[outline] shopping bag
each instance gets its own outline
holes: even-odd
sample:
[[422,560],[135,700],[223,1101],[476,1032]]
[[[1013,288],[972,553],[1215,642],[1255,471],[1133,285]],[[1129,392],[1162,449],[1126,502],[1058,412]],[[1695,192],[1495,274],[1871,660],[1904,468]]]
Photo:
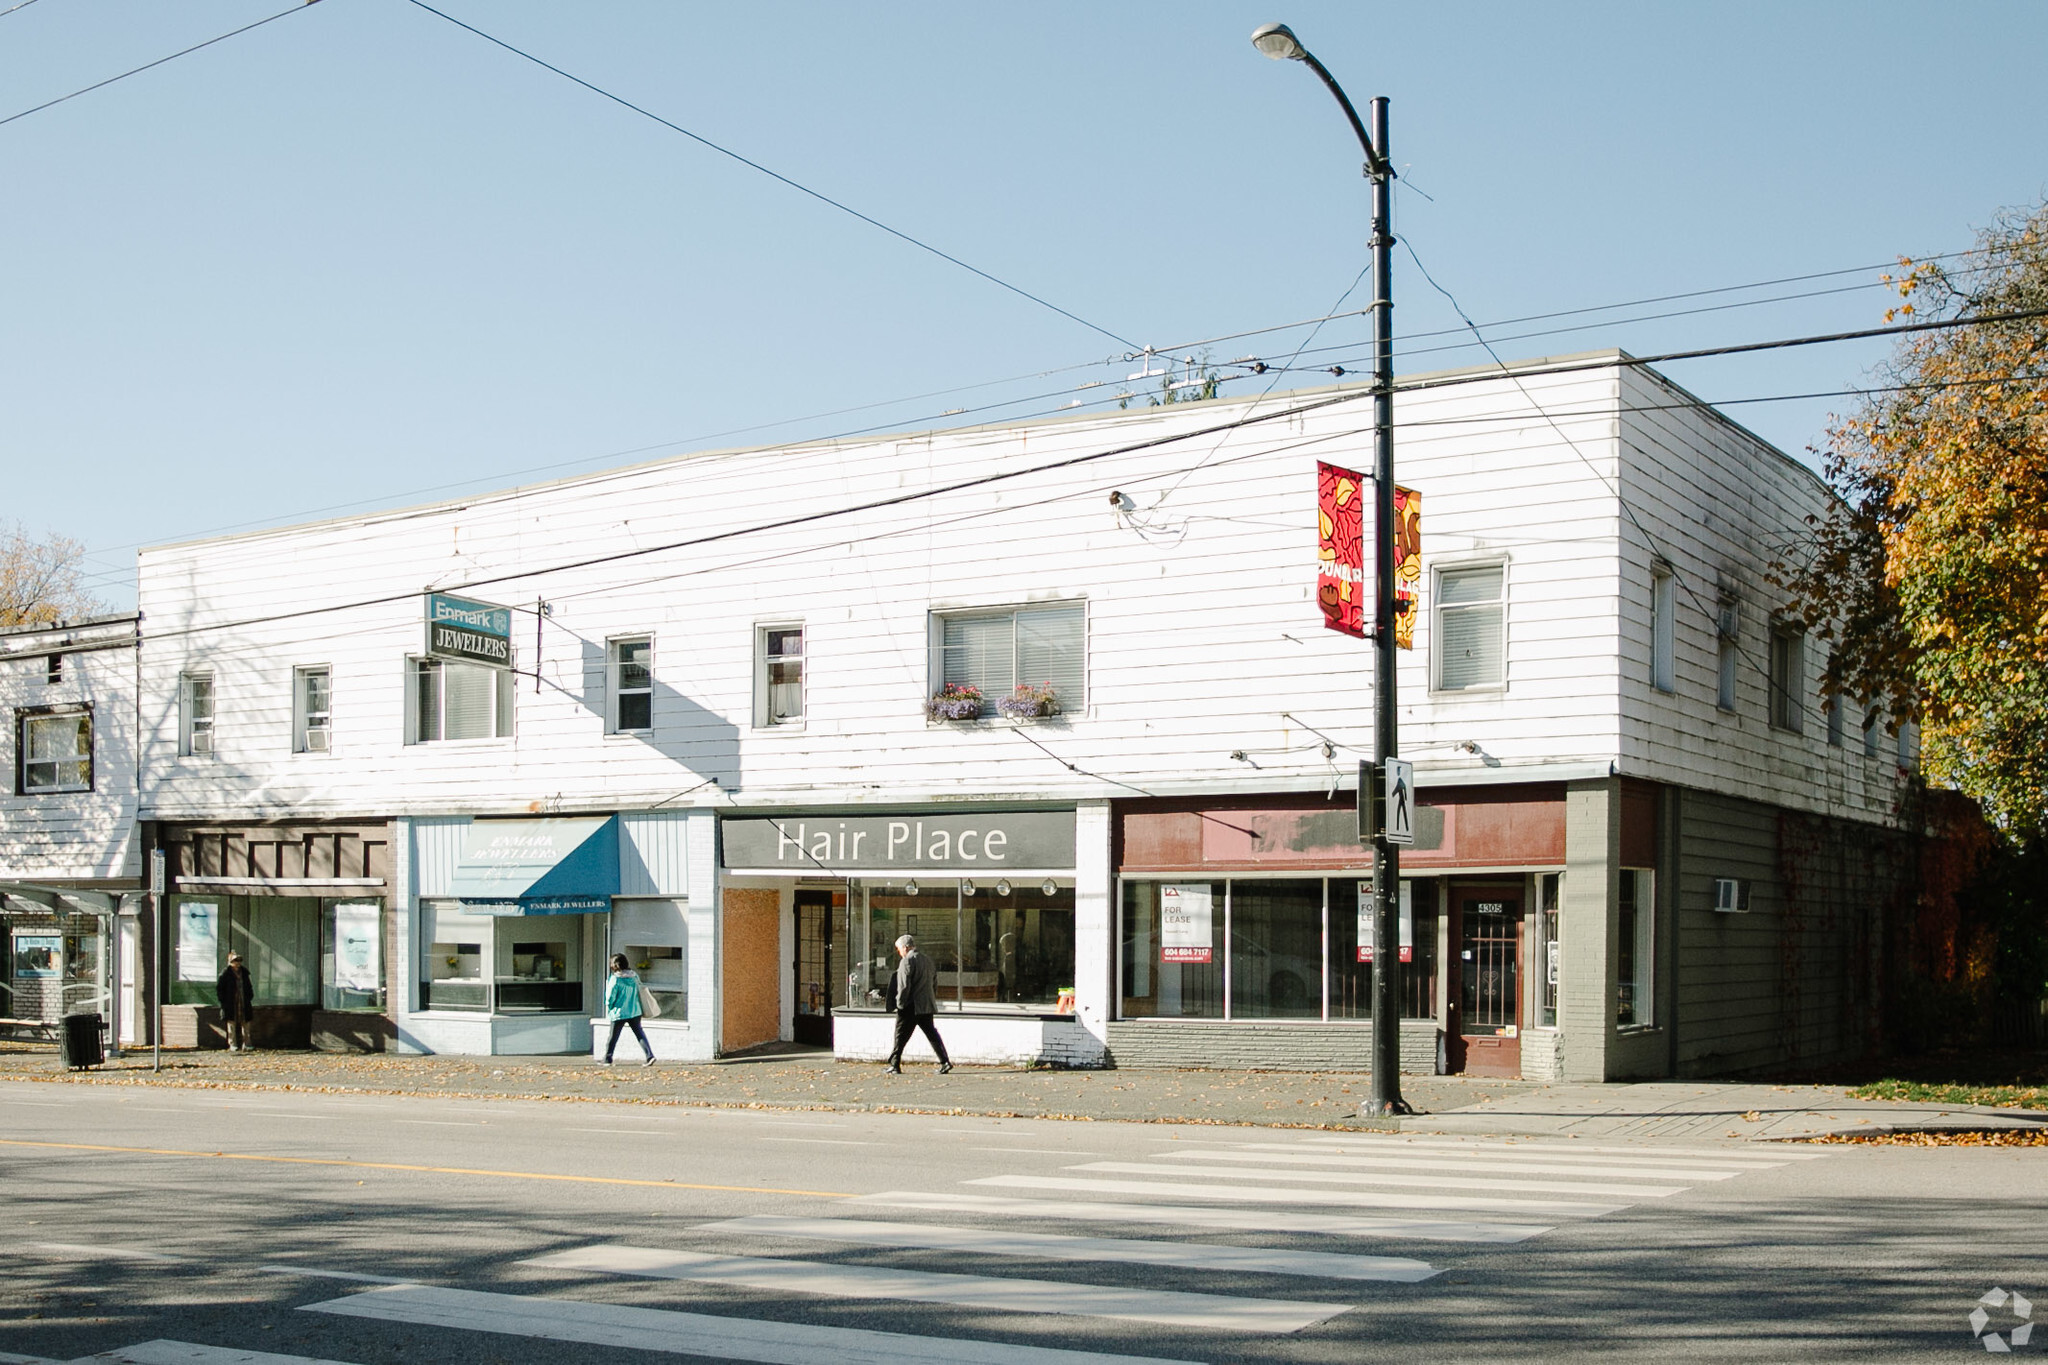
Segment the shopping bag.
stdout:
[[659,1018],[662,1012],[658,1003],[653,995],[643,983],[638,985],[638,997],[644,1017]]

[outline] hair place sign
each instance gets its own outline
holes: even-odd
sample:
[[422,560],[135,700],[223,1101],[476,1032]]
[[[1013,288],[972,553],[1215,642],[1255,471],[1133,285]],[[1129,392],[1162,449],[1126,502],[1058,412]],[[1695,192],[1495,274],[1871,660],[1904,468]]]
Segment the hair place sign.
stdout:
[[833,875],[933,872],[988,873],[1062,871],[1075,866],[1075,814],[1071,811],[998,812],[846,817],[803,815],[730,817],[721,821],[724,866],[730,871],[803,873]]

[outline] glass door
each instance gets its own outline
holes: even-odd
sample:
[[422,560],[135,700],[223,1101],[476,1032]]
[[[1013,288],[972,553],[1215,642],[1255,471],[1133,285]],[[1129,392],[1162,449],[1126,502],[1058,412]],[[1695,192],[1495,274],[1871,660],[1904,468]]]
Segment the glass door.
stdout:
[[828,1047],[832,1045],[833,942],[831,929],[837,901],[842,908],[845,903],[845,894],[826,891],[799,890],[795,897],[795,992],[793,1006],[792,1037],[799,1044]]
[[1521,1014],[1523,893],[1521,886],[1454,886],[1453,890],[1454,940],[1459,946],[1459,991],[1450,1069],[1474,1075],[1518,1078],[1520,1074],[1519,1039]]

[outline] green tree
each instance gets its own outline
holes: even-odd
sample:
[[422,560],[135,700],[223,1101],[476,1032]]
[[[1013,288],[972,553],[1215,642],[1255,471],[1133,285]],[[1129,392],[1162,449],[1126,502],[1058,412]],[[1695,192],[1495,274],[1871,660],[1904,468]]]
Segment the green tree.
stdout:
[[[1778,565],[1778,581],[1791,592],[1789,613],[1834,645],[1822,688],[1829,697],[1885,701],[1898,721],[1919,720],[1927,776],[1970,794],[2014,840],[2048,831],[2048,315],[1914,334],[1902,341],[1861,411],[1833,426],[1825,470],[1841,498],[1826,517],[1814,519],[1814,537],[1798,563]],[[1901,299],[1887,316],[1954,318],[2048,310],[2048,205],[2003,214],[1968,253],[1949,263],[1906,262],[1894,282]]]

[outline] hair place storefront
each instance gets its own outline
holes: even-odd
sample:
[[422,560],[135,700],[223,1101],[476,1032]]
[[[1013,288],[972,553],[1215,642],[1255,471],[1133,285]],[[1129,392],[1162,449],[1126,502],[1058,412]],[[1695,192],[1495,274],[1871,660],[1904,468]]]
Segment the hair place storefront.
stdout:
[[[832,1048],[839,1058],[876,1061],[888,1056],[894,1033],[885,993],[897,960],[895,940],[908,933],[936,964],[940,1031],[954,1060],[988,1065],[1043,1060],[1082,1065],[1101,1064],[1101,1044],[1080,1017],[1077,948],[1092,921],[1106,928],[1106,891],[1077,887],[1077,811],[1071,808],[846,815],[830,812],[727,816],[721,820],[724,1052],[783,1037]],[[919,1036],[907,1056],[929,1057],[929,1047]]]

